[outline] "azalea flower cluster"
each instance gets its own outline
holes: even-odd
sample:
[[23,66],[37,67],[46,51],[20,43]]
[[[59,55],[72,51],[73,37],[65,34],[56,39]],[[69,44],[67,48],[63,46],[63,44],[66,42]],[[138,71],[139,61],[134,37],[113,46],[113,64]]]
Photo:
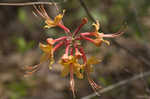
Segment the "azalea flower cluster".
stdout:
[[65,10],[60,14],[59,14],[52,20],[48,15],[43,6],[39,6],[39,7],[34,6],[36,10],[37,13],[45,20],[45,24],[47,24],[43,27],[46,28],[58,27],[62,29],[66,35],[58,38],[57,39],[49,38],[46,39],[47,44],[45,44],[39,43],[39,46],[42,51],[43,51],[43,55],[41,57],[39,65],[31,66],[26,67],[27,70],[26,75],[29,75],[37,71],[42,63],[46,61],[49,61],[49,69],[52,69],[52,65],[54,62],[54,54],[60,47],[65,46],[65,52],[62,56],[59,61],[59,64],[61,64],[63,68],[61,74],[62,76],[66,76],[70,74],[70,87],[73,93],[74,96],[75,94],[75,89],[74,76],[75,74],[77,78],[82,79],[84,78],[84,75],[86,75],[89,82],[94,91],[98,91],[99,88],[102,88],[98,85],[91,79],[90,74],[93,70],[93,66],[94,64],[98,64],[101,61],[94,57],[87,59],[84,49],[82,45],[82,41],[84,40],[92,43],[98,47],[103,43],[105,43],[108,45],[110,45],[109,41],[103,39],[106,38],[112,38],[117,37],[123,34],[124,33],[123,31],[119,31],[116,33],[109,34],[99,33],[100,25],[98,21],[97,22],[92,24],[94,27],[94,31],[80,33],[80,29],[88,22],[88,19],[87,18],[83,18],[80,25],[76,28],[74,32],[70,32],[70,29],[65,26],[62,21],[63,15],[64,17]]

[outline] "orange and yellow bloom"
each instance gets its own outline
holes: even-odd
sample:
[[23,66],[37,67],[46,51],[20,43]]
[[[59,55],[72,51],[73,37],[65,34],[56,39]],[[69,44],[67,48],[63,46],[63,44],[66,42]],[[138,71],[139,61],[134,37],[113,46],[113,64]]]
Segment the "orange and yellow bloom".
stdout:
[[[38,9],[35,5],[35,8],[37,12],[44,20],[46,24],[44,27],[46,28],[59,27],[64,30],[64,33],[66,33],[66,36],[63,36],[56,39],[51,38],[47,38],[46,40],[47,44],[44,44],[40,43],[39,46],[42,51],[43,51],[43,55],[41,57],[40,61],[40,65],[44,62],[47,61],[49,61],[49,66],[51,70],[51,66],[54,62],[54,54],[61,46],[65,46],[65,52],[62,56],[59,62],[59,64],[61,64],[63,68],[61,74],[63,76],[71,75],[70,76],[70,86],[74,96],[75,94],[75,87],[74,76],[75,74],[77,78],[82,79],[84,78],[84,74],[86,74],[89,82],[95,92],[96,91],[101,87],[99,86],[91,79],[90,74],[93,70],[93,65],[98,63],[102,61],[94,57],[87,59],[84,49],[82,45],[82,41],[84,40],[88,41],[92,43],[98,47],[103,43],[101,42],[107,43],[105,44],[110,45],[109,41],[103,39],[106,38],[112,38],[117,37],[123,34],[124,33],[123,31],[115,33],[109,34],[99,33],[100,25],[98,21],[97,22],[92,24],[93,27],[94,25],[94,31],[81,33],[79,32],[82,27],[88,22],[87,18],[83,18],[81,23],[74,32],[71,33],[69,28],[68,28],[62,24],[62,20],[65,11],[63,11],[63,13],[58,15],[52,20],[48,15],[43,6],[40,6]],[[30,66],[25,68],[29,71],[27,71],[26,74],[31,74],[39,69],[40,66],[39,65],[34,65],[36,66]],[[79,61],[80,59],[80,63]]]

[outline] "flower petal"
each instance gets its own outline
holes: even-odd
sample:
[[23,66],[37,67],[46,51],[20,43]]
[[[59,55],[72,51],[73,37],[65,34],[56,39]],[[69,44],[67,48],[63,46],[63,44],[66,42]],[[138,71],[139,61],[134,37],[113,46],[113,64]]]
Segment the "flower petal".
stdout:
[[52,46],[43,44],[41,43],[39,43],[39,46],[42,51],[46,53],[50,53],[52,50]]
[[93,32],[98,32],[99,28],[100,30],[100,25],[98,20],[96,20],[96,23],[91,24],[95,27],[95,31]]
[[65,77],[66,76],[69,74],[69,67],[68,66],[64,66],[62,72],[61,71],[61,76]]
[[97,64],[102,61],[98,59],[97,58],[93,56],[89,58],[87,62],[87,64]]
[[110,44],[110,42],[106,40],[103,39],[101,40],[109,46]]
[[55,62],[53,57],[50,57],[50,58],[49,62],[50,60],[49,65],[49,70],[53,69],[52,68],[52,64],[54,64],[54,62]]
[[49,54],[43,53],[40,59],[40,63],[42,63],[48,60],[49,56]]
[[65,12],[65,11],[64,9],[62,14],[58,14],[55,18],[54,20],[54,24],[57,24],[55,25],[59,24],[63,17]]

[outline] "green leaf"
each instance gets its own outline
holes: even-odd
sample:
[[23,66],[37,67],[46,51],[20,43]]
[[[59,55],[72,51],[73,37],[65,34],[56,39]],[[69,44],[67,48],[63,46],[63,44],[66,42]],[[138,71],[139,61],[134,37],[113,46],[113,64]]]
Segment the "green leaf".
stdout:
[[21,8],[20,8],[18,12],[18,17],[21,22],[25,23],[27,19],[27,15],[25,10]]

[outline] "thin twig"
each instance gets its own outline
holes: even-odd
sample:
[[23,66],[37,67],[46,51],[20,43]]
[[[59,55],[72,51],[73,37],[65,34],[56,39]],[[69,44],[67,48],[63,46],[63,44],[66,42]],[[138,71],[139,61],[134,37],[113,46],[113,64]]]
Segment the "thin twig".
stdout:
[[[150,62],[146,59],[145,58],[145,57],[138,55],[132,51],[118,43],[117,41],[113,40],[113,44],[118,47],[124,50],[134,57],[139,61],[143,63],[145,65],[150,66]],[[84,9],[87,14],[91,20],[95,22],[96,20],[95,19],[90,12],[87,7],[83,0],[79,0],[79,1],[81,5]]]
[[112,40],[113,44],[118,47],[124,49],[127,53],[131,55],[136,59],[137,59],[142,63],[147,66],[150,66],[150,62],[142,56],[140,55],[138,55],[129,49],[123,46],[116,41],[114,40]]
[[26,2],[24,3],[0,3],[0,6],[29,6],[42,4],[45,5],[55,5],[57,3],[51,2]]
[[84,1],[83,0],[79,0],[80,3],[82,7],[83,7],[90,19],[96,23],[96,21],[89,11],[89,10],[86,5]]
[[[150,71],[143,73],[141,73],[129,79],[121,81],[119,83],[112,85],[109,86],[99,91],[100,94],[107,92],[111,90],[127,84],[135,80],[145,77],[150,75]],[[150,62],[142,56],[138,55],[135,55],[137,54],[133,52],[127,48],[119,44],[117,41],[113,40],[113,42],[115,45],[116,46],[122,49],[123,49],[131,55],[143,63],[144,63],[144,65],[150,66]],[[96,21],[92,15],[91,14],[83,0],[79,0],[79,1],[81,5],[84,9],[87,14],[91,20],[95,22]],[[98,94],[94,93],[92,94],[91,94],[80,99],[90,99],[96,96]]]
[[[112,90],[122,86],[125,85],[126,85],[131,82],[145,77],[148,76],[150,76],[150,71],[142,73],[141,73],[137,75],[132,77],[132,78],[121,81],[115,84],[109,86],[100,90],[99,92],[100,94],[105,93]],[[92,94],[91,94],[80,99],[90,99],[96,96],[98,94],[94,93]]]

